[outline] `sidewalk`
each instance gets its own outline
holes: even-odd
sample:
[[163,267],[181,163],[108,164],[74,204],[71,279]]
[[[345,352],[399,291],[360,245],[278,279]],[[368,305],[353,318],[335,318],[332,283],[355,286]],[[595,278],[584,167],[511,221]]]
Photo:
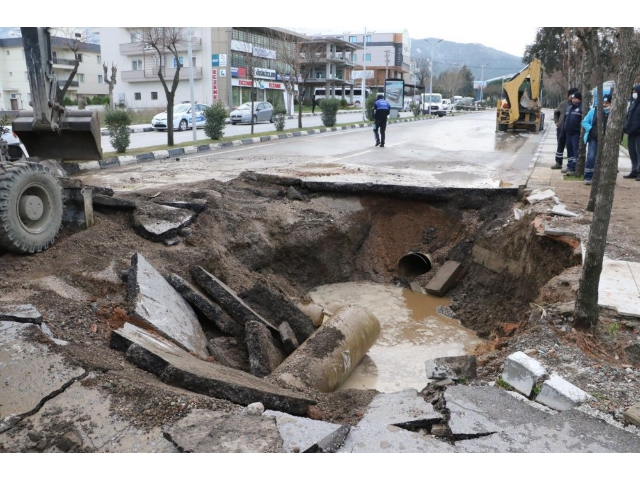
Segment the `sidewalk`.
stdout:
[[[635,317],[640,318],[640,263],[610,259],[605,256],[599,286],[599,303],[600,307],[613,309],[623,316]],[[555,153],[557,144],[555,129],[547,127],[531,168],[528,173],[527,188],[533,190],[541,190],[552,189],[561,202],[565,203],[565,198],[584,198],[584,202],[567,206],[568,210],[580,214],[584,213],[589,195],[589,188],[581,181],[573,181],[565,180],[560,170],[554,170],[550,168],[555,162]],[[630,172],[630,162],[627,150],[621,147],[619,161],[619,170],[615,198],[627,193],[618,190],[633,188],[635,181],[623,180],[621,176]],[[611,233],[611,222],[615,221],[616,217],[613,212],[609,230]],[[640,196],[640,185],[636,187]],[[614,209],[617,204],[614,198]],[[578,208],[582,204],[582,211]]]

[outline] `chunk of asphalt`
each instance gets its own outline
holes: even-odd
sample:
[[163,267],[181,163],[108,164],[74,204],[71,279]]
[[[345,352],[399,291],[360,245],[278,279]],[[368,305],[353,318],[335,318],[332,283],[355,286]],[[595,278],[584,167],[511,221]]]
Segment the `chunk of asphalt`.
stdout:
[[288,323],[295,334],[298,341],[301,344],[315,332],[313,321],[293,303],[280,293],[272,290],[260,283],[256,283],[251,289],[240,294],[239,297],[260,315],[265,318],[277,326],[284,322]]
[[313,399],[289,390],[282,388],[248,373],[198,359],[166,340],[126,322],[123,328],[113,331],[111,337],[111,347],[125,352],[127,360],[139,367],[156,375],[165,383],[197,393],[228,400],[234,403],[245,406],[259,401],[267,408],[282,411],[296,415],[305,415],[308,407],[316,403]]
[[251,320],[245,324],[245,334],[247,349],[249,354],[250,370],[251,374],[261,378],[267,376],[281,364],[285,357],[279,347],[276,343],[270,331],[265,325],[260,322]]
[[244,326],[247,321],[255,320],[261,322],[275,332],[277,332],[277,327],[263,317],[248,305],[233,291],[225,284],[214,276],[199,266],[193,266],[190,271],[197,284],[205,290],[231,317]]
[[39,325],[42,324],[42,316],[38,310],[31,304],[25,304],[21,305],[10,305],[0,306],[0,321],[10,321],[22,323],[30,323]]
[[441,422],[443,417],[413,389],[408,389],[393,393],[377,395],[369,405],[361,421],[351,429],[338,453],[383,453],[390,452],[417,453],[421,452],[452,453],[456,451],[453,446],[434,437],[413,432],[406,429],[408,427],[416,428],[420,426]]
[[215,324],[218,329],[225,334],[233,336],[237,338],[242,338],[244,333],[243,326],[233,319],[216,304],[211,301],[198,287],[183,279],[179,276],[173,273],[165,277],[170,285],[190,304],[206,318]]
[[190,202],[182,201],[154,201],[158,204],[175,208],[190,210],[196,213],[200,213],[207,209],[207,200],[195,200]]
[[[298,417],[281,412],[270,410],[266,410],[262,416],[275,417],[276,424],[283,441],[283,451],[286,453],[293,453],[306,452],[313,453],[320,450],[329,452],[337,442],[340,447],[350,429],[347,425],[346,432],[344,426],[337,424],[302,417]],[[337,451],[336,447],[333,451]]]
[[280,338],[285,352],[288,356],[299,347],[299,343],[295,335],[288,322],[282,322],[278,327]]
[[137,205],[134,201],[113,197],[93,194],[92,201],[94,207],[105,207],[118,210],[132,210],[136,209]]
[[447,378],[455,380],[462,378],[472,379],[477,377],[476,361],[476,357],[472,355],[462,355],[464,356],[444,357],[426,360],[425,365],[426,375],[428,379],[445,379]]
[[304,453],[336,453],[344,444],[346,437],[352,428],[348,425],[343,425],[336,431],[326,437],[303,452]]
[[194,310],[187,302],[141,254],[135,253],[131,260],[131,266],[127,279],[127,298],[129,314],[132,318],[141,322],[177,344],[184,349],[204,358],[208,357],[207,340]]
[[134,227],[139,234],[144,238],[151,241],[159,242],[176,237],[181,229],[191,224],[197,215],[193,212],[178,208],[170,207],[153,203],[140,203],[134,212]]
[[277,427],[275,419],[269,416],[257,416],[201,410],[194,410],[171,427],[165,429],[164,436],[175,445],[180,452],[197,453],[283,453],[283,442]]
[[210,340],[207,345],[208,350],[215,360],[222,365],[247,372],[250,372],[250,368],[248,354],[244,340],[241,341],[233,337],[218,337]]
[[44,400],[60,391],[85,373],[84,369],[75,366],[66,359],[62,350],[51,341],[37,325],[7,321],[0,321],[0,386],[0,419],[13,415],[22,415],[36,410]]

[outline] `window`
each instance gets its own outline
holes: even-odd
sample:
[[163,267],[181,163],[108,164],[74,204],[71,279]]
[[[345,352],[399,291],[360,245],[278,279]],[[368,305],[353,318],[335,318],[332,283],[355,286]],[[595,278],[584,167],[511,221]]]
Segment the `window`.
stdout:
[[57,53],[58,52],[54,51],[52,53],[52,59],[54,63],[57,63]]
[[10,51],[8,50],[6,50],[6,55],[9,56],[10,55]]
[[119,102],[120,104],[124,104],[125,102],[125,93],[119,93]]
[[191,60],[191,67],[196,67],[196,58],[194,55]]
[[178,57],[178,59],[177,60],[174,56],[173,61],[173,68],[177,68],[177,63],[179,60],[180,66],[181,67],[185,66],[184,65],[183,61],[183,57]]
[[104,83],[103,80],[103,75],[98,75],[98,83],[100,84]]
[[355,63],[356,61],[357,63],[357,55],[356,53],[352,53],[351,60],[351,61]]
[[142,70],[142,60],[133,60],[132,63],[132,70],[136,71],[137,70]]
[[78,62],[82,62],[83,60],[83,54],[81,53],[77,53],[76,55]]
[[97,63],[100,64],[102,63],[101,55],[97,55]]
[[135,92],[134,95],[134,99],[138,101],[141,100],[141,93],[139,92]]
[[365,62],[371,62],[371,54],[367,53],[365,56]]
[[78,82],[83,83],[85,82],[85,74],[81,73],[79,73],[77,74]]
[[357,41],[357,36],[349,36],[349,42],[354,43],[358,42]]
[[157,100],[158,98],[158,92],[151,92],[151,99],[153,100]]
[[366,35],[365,41],[368,43],[371,43],[371,37],[370,35]]

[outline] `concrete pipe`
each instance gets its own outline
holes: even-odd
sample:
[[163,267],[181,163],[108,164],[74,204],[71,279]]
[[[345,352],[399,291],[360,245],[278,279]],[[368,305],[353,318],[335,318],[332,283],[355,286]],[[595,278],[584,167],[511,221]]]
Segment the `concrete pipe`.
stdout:
[[406,277],[414,277],[425,274],[431,270],[432,266],[432,260],[430,255],[419,252],[411,252],[402,256],[398,263],[397,268],[399,275]]
[[370,311],[358,306],[346,306],[341,308],[330,318],[281,364],[267,377],[283,386],[295,388],[312,388],[325,393],[335,391],[347,378],[377,339],[381,331],[380,322]]

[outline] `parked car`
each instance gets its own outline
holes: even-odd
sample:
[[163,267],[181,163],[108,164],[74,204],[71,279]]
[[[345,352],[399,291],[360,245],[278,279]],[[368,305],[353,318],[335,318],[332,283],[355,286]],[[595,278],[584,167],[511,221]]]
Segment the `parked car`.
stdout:
[[[173,117],[173,125],[174,131],[184,131],[192,128],[192,112],[190,103],[183,103],[174,106]],[[168,128],[167,115],[166,111],[153,117],[150,125],[157,131],[164,131]],[[196,128],[203,128],[206,121],[204,114],[204,110],[209,106],[204,104],[196,104]]]
[[1,136],[1,140],[7,142],[8,146],[8,153],[10,161],[16,161],[29,158],[28,152],[24,146],[16,133],[12,131],[11,127],[6,126]]
[[[253,115],[254,123],[257,123],[261,121],[268,121],[273,123],[273,106],[268,102],[257,101],[253,103],[254,107]],[[230,117],[230,122],[233,126],[238,123],[251,123],[251,102],[249,102],[241,105],[231,112]]]

